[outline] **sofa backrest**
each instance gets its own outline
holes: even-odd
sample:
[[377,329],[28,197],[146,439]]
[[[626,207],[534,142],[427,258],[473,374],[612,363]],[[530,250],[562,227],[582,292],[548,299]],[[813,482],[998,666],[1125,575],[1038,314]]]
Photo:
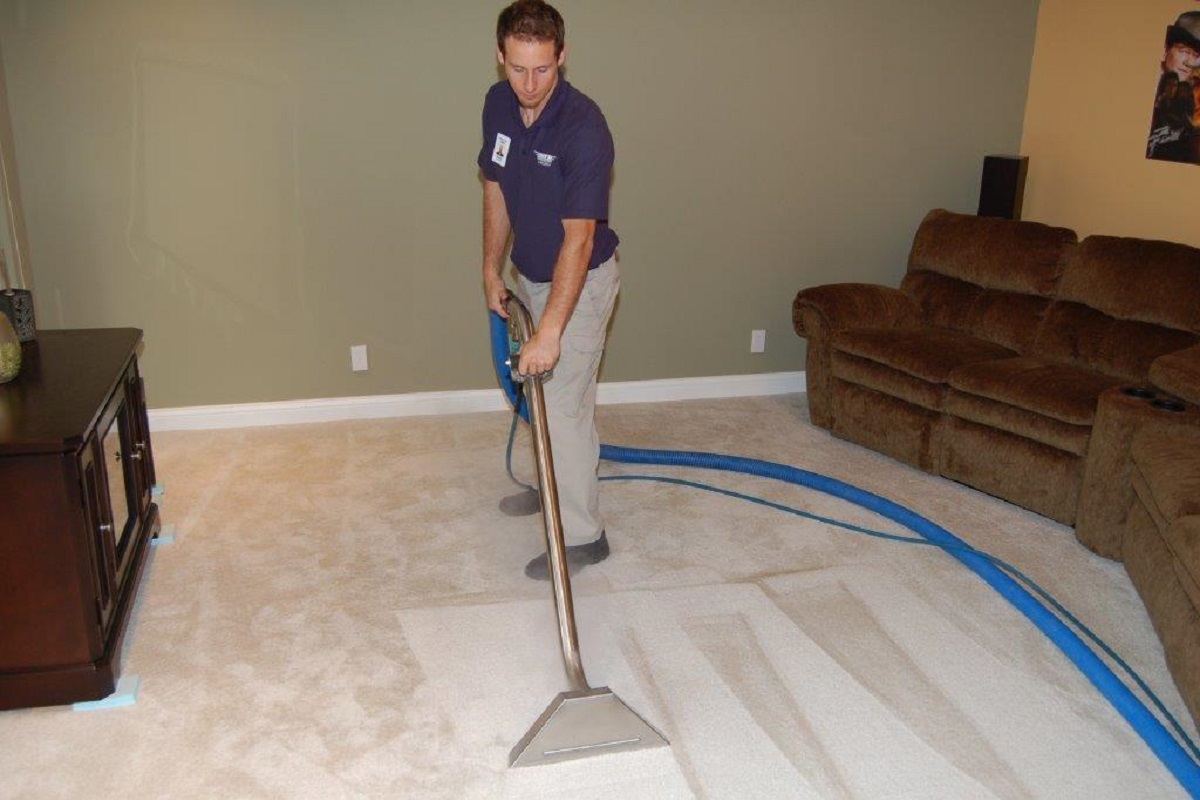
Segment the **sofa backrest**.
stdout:
[[1145,381],[1151,362],[1159,356],[1194,345],[1200,340],[1200,249],[1176,243],[1133,238],[1094,235],[1086,238],[1071,254],[1061,279],[1057,298],[1044,317],[1034,342],[1034,352],[1044,357],[1074,363],[1127,380]]
[[937,327],[962,331],[1023,353],[1031,350],[1038,328],[1056,293],[1068,258],[1078,242],[1074,231],[1038,223],[960,214],[937,208],[926,216],[916,233],[901,288],[918,304],[924,321]]

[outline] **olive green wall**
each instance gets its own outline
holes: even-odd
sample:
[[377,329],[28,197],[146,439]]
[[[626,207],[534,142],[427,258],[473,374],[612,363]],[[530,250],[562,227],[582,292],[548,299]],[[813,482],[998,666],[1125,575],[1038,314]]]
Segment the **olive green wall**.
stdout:
[[[5,0],[0,3],[0,34],[42,327],[137,326],[147,330],[144,363],[151,406],[159,407],[491,387],[479,270],[480,189],[475,165],[481,99],[497,76],[491,33],[499,3],[475,0]],[[982,156],[1016,151],[1020,140],[1037,11],[1037,0],[929,0],[749,0],[560,0],[569,31],[568,78],[604,108],[618,147],[611,222],[622,237],[623,288],[602,379],[616,381],[802,370],[803,343],[791,330],[790,299],[803,286],[838,280],[898,282],[914,228],[929,207],[974,211]],[[349,346],[369,345],[371,371],[350,372]],[[767,353],[748,353],[753,328],[767,329]]]

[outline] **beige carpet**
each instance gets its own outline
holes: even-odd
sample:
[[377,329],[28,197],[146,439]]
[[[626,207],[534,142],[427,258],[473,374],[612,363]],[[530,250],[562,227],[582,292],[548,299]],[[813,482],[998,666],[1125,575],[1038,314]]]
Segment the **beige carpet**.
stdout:
[[[124,672],[142,679],[137,703],[126,708],[81,712],[60,708],[0,712],[0,798],[354,798],[1173,798],[1185,795],[1134,732],[1038,631],[958,562],[934,550],[877,541],[725,497],[653,483],[607,482],[601,488],[614,555],[574,582],[584,661],[592,685],[608,685],[670,738],[672,748],[603,756],[555,766],[508,770],[507,752],[565,684],[548,586],[524,579],[521,567],[541,546],[540,519],[499,516],[495,502],[514,490],[502,467],[508,417],[481,414],[210,432],[158,433],[154,441],[166,523],[176,525],[178,541],[154,549],[125,647]],[[1181,718],[1186,718],[1146,615],[1121,566],[1091,555],[1064,526],[835,439],[809,425],[802,395],[600,408],[601,439],[610,444],[723,452],[782,462],[829,474],[909,506],[970,542],[1014,563],[1057,595],[1133,664]],[[820,494],[747,476],[601,465],[604,473],[654,472],[702,480],[864,525],[896,530],[868,513]],[[519,472],[530,479],[527,435],[521,435]]]

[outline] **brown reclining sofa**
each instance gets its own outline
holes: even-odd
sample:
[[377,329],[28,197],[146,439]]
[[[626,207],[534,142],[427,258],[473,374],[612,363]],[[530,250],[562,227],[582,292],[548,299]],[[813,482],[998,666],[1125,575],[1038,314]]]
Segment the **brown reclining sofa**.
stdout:
[[[1163,462],[1161,447],[1151,452],[1154,437],[1171,441],[1200,429],[1200,249],[1169,242],[1095,235],[1080,241],[1071,229],[934,210],[919,225],[899,289],[875,284],[833,284],[800,290],[793,304],[794,330],[808,341],[806,376],[811,422],[840,436],[1070,525],[1084,544],[1104,556],[1125,561],[1163,642],[1171,670],[1194,718],[1200,723],[1200,545],[1200,503],[1168,503],[1175,517],[1147,513],[1148,498],[1178,495],[1200,471],[1200,453],[1175,446],[1184,463]],[[1155,495],[1142,474],[1150,470],[1159,489]]]

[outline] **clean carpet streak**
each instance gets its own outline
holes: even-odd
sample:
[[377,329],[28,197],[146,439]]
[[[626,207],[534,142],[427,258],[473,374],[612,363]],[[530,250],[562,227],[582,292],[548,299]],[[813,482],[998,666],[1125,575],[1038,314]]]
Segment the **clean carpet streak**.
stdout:
[[[31,709],[0,713],[0,798],[27,798],[683,798],[1172,798],[1186,795],[1121,717],[1030,623],[959,563],[938,550],[879,541],[711,493],[651,482],[607,481],[600,489],[613,556],[578,575],[574,587],[584,665],[593,686],[607,685],[671,740],[671,748],[600,756],[552,766],[509,770],[507,753],[565,684],[549,586],[525,579],[522,566],[543,547],[540,517],[508,518],[495,509],[500,498],[515,491],[503,467],[508,415],[481,413],[230,430],[160,432],[154,439],[165,523],[176,525],[177,542],[153,549],[126,640],[122,673],[142,678],[136,705],[110,710]],[[1122,567],[1086,551],[1065,526],[837,439],[809,425],[803,395],[600,407],[601,440],[618,445],[728,453],[793,465],[839,478],[912,508],[963,539],[1016,565],[1052,592],[1133,664],[1191,730],[1148,618]],[[603,474],[655,473],[708,482],[863,526],[906,534],[892,523],[831,497],[750,476],[601,464]],[[531,480],[528,434],[520,433],[517,472]]]

